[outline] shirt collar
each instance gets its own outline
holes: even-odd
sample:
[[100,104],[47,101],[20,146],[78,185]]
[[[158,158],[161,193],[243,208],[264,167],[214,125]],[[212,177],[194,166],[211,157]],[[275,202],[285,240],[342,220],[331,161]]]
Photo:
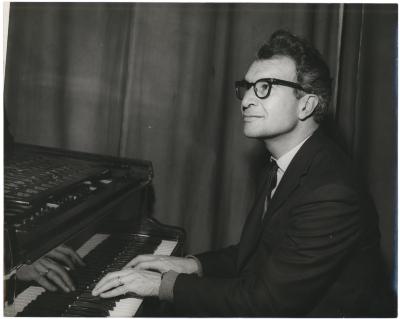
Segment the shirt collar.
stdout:
[[275,159],[275,158],[271,156],[271,158],[275,160],[277,164],[279,169],[284,173],[292,160],[303,144],[308,140],[311,135],[310,135],[286,153],[279,158],[280,159]]

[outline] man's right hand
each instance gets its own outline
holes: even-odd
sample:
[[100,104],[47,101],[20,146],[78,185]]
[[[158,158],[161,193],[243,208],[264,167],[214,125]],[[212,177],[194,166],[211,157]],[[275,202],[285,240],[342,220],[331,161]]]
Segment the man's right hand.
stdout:
[[72,249],[64,245],[61,245],[51,251],[43,257],[29,265],[24,265],[16,272],[17,279],[23,281],[35,281],[48,290],[55,291],[59,288],[66,292],[74,291],[75,289],[73,282],[68,273],[67,269],[74,270],[78,264],[80,267],[85,265],[80,256]]
[[199,272],[198,266],[195,260],[191,258],[186,258],[169,256],[155,255],[139,255],[127,264],[124,268],[134,268],[138,270],[150,270],[157,271],[163,273],[171,270],[180,273],[190,274]]

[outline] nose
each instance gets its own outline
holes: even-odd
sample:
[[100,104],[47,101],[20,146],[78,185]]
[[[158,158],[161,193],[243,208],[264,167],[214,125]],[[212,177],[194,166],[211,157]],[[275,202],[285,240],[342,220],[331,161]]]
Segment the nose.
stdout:
[[256,97],[253,89],[251,88],[249,88],[244,95],[244,96],[241,102],[241,106],[242,112],[254,105],[254,100],[258,97]]

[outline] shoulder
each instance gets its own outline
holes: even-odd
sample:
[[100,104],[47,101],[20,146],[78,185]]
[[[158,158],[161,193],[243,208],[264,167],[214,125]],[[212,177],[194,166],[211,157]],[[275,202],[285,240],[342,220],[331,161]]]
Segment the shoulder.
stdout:
[[315,147],[310,151],[314,150],[314,153],[309,154],[309,160],[306,172],[303,177],[303,182],[310,190],[317,189],[329,189],[334,190],[336,189],[349,192],[354,191],[359,191],[361,187],[359,180],[359,176],[356,165],[352,161],[348,155],[332,140],[321,133],[310,143],[315,143]]
[[343,206],[350,208],[355,211],[365,205],[370,206],[369,197],[358,172],[357,166],[345,152],[332,140],[324,135],[319,133],[310,144],[301,151],[311,153],[301,155],[306,159],[302,176],[300,178],[300,186],[298,194],[298,204],[319,203],[324,203],[324,205],[335,205],[337,208],[344,209]]
[[377,217],[374,204],[360,176],[357,166],[343,150],[333,141],[325,136],[320,136],[317,142],[318,146],[314,148],[315,152],[309,156],[309,160],[307,169],[300,180],[300,186],[297,193],[297,204],[298,212],[302,212],[312,207],[316,208],[315,213],[323,217],[325,213],[344,217],[348,218],[351,214],[355,219],[364,216],[363,219],[368,216],[368,221],[372,224],[377,222]]

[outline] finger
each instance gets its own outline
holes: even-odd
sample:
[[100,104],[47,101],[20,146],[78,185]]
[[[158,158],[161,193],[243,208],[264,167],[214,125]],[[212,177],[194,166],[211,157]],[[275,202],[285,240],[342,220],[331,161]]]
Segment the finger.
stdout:
[[96,295],[100,292],[107,290],[110,285],[110,283],[115,282],[115,278],[118,278],[120,272],[114,272],[108,274],[99,281],[94,288],[92,292],[92,294]]
[[93,289],[92,294],[96,296],[104,292],[116,287],[119,287],[122,282],[119,276],[115,278],[112,278],[107,281],[100,286],[97,286]]
[[46,256],[51,258],[55,260],[63,263],[72,269],[75,269],[75,266],[71,259],[66,255],[56,250],[52,250],[54,251],[49,252]]
[[124,268],[128,268],[131,267],[131,268],[135,267],[140,263],[156,259],[154,257],[156,256],[149,254],[143,254],[145,255],[140,255],[131,260],[128,264],[124,266]]
[[116,288],[106,292],[100,294],[100,297],[105,298],[115,297],[116,296],[123,295],[127,292],[127,288],[123,285]]
[[54,273],[52,277],[49,276],[49,273],[47,273],[47,277],[50,279],[57,278],[57,285],[60,281],[64,284],[60,286],[64,290],[66,291],[65,287],[68,287],[68,291],[71,290],[75,290],[75,288],[72,280],[67,272],[64,267],[52,261],[47,258],[42,258],[42,262],[44,263],[46,267]]
[[100,290],[102,286],[111,280],[115,277],[119,276],[114,274],[118,273],[116,272],[111,272],[113,273],[109,273],[102,278],[96,285],[93,290],[93,291]]
[[50,282],[47,278],[43,276],[39,276],[36,280],[38,284],[39,284],[45,288],[46,289],[50,291],[57,291],[57,286],[56,286]]
[[37,263],[34,263],[30,265],[24,265],[16,272],[16,276],[18,280],[25,281],[30,281],[32,280],[37,281],[41,275],[41,274],[46,272],[46,270],[42,267],[37,265]]
[[160,272],[164,272],[165,268],[160,262],[156,261],[153,261],[149,262],[143,262],[134,267],[135,270],[154,270]]
[[39,259],[38,261],[33,264],[35,270],[38,274],[40,276],[47,273],[48,272],[48,268],[44,265],[44,263],[42,259]]
[[128,274],[132,272],[132,270],[130,269],[126,269],[118,271],[115,272],[111,272],[106,275],[99,281],[94,289],[98,288],[105,284],[107,282],[114,279],[115,278],[119,277],[121,278]]
[[57,247],[60,251],[69,256],[75,264],[80,264],[78,265],[84,266],[86,265],[83,260],[76,251],[69,247],[64,245],[60,245],[62,246]]
[[57,273],[52,270],[48,270],[50,271],[46,274],[47,279],[49,280],[64,291],[66,292],[70,292],[71,290],[71,289]]
[[72,262],[75,264],[82,265],[80,266],[85,266],[85,264],[80,256],[71,248],[67,246],[63,245],[61,245],[54,250],[62,254]]

